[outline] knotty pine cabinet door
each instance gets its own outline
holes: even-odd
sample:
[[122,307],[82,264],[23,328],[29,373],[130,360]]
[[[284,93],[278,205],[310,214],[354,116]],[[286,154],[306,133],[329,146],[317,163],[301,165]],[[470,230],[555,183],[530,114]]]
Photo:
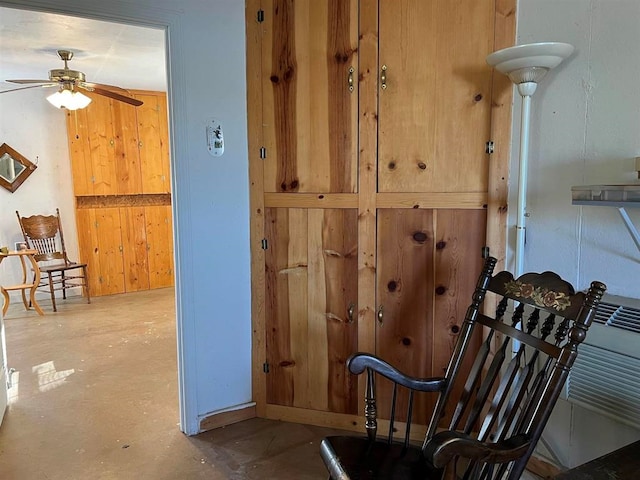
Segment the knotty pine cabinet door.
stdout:
[[92,101],[87,108],[67,112],[67,125],[74,184],[74,192],[76,196],[135,194],[141,192],[142,184],[138,146],[136,107],[98,95],[86,92]]
[[265,315],[266,319],[266,402],[273,405],[351,414],[357,414],[357,380],[347,373],[345,366],[347,357],[357,349],[357,209],[345,209],[267,208],[266,215],[265,285],[266,291]]
[[264,140],[264,192],[347,193],[357,190],[357,69],[358,19],[357,0],[324,1],[304,0],[266,0],[261,3],[265,18],[260,26],[262,36],[261,47],[261,80],[264,109],[262,133]]
[[148,268],[148,282],[151,289],[173,286],[174,282],[173,249],[173,236],[172,213],[170,205],[161,205],[157,206],[144,206],[145,220],[145,227]]
[[489,156],[485,150],[491,135],[491,101],[492,69],[486,65],[485,57],[494,50],[494,28],[495,0],[379,0],[379,15],[378,61],[380,72],[378,122],[378,192],[487,192]]
[[171,206],[132,206],[108,208],[79,208],[76,213],[81,260],[88,264],[91,294],[96,296],[130,292],[173,286],[173,259]]
[[146,194],[151,193],[171,193],[170,172],[168,122],[167,103],[166,94],[162,92],[150,92],[135,90],[134,97],[144,102],[142,106],[136,107],[137,134],[141,175],[141,192]]
[[76,214],[78,233],[79,249],[81,253],[81,260],[87,264],[91,294],[96,296],[113,294],[125,292],[125,270],[123,261],[122,232],[122,227],[119,208],[102,208],[100,209],[77,209]]
[[[479,276],[482,266],[481,252],[484,241],[486,214],[485,210],[433,209],[380,209],[378,213],[377,235],[378,249],[376,300],[377,298],[376,353],[407,374],[419,378],[436,377],[444,375],[475,286],[475,279]],[[417,395],[414,411],[417,420],[426,425],[434,406],[435,396],[431,394]],[[381,396],[377,400],[382,419],[390,410],[390,398]],[[399,397],[397,409],[404,416],[409,397],[403,392],[404,397]],[[389,393],[391,388],[380,387],[378,391]],[[381,385],[387,380],[380,379]]]

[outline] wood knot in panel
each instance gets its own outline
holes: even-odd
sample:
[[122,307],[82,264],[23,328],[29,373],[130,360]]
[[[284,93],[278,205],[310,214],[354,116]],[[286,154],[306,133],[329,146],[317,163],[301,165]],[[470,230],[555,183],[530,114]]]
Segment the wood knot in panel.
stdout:
[[401,340],[401,341],[404,346],[408,346],[411,345],[411,340],[409,338],[405,337]]
[[435,292],[438,295],[443,295],[446,291],[447,290],[445,286],[439,285],[441,286],[436,287]]
[[338,64],[339,63],[345,63],[349,61],[350,55],[344,52],[336,52],[334,56],[334,57]]
[[423,232],[415,232],[412,237],[417,243],[421,243],[422,244],[426,242],[428,238],[427,234]]
[[447,243],[446,242],[441,240],[436,243],[436,248],[437,250],[441,250],[445,248]]
[[389,162],[388,166],[389,170],[394,170],[396,167],[396,163],[392,161],[393,162]]
[[295,366],[295,361],[291,360],[284,360],[279,363],[279,366],[282,367],[286,368],[287,367],[291,367]]
[[291,191],[297,191],[299,186],[299,182],[297,179],[293,179],[289,185],[287,185],[286,181],[284,181],[280,184],[280,188],[282,192]]
[[389,292],[394,292],[396,291],[398,287],[398,283],[394,280],[392,280],[388,282],[387,287]]
[[477,102],[481,101],[483,97],[483,95],[479,93],[475,95],[474,100]]
[[450,328],[451,332],[454,334],[458,334],[460,330],[459,326],[457,325],[452,325]]
[[427,166],[423,161],[422,163],[421,161],[417,163],[419,169],[424,170],[428,167]]

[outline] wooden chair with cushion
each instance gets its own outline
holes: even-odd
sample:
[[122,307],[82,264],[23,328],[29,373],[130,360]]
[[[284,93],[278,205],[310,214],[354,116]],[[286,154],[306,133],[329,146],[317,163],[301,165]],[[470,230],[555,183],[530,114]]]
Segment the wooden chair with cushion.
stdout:
[[[552,272],[525,274],[516,279],[507,271],[493,275],[496,259],[488,257],[461,327],[448,367],[442,378],[413,378],[403,374],[380,358],[364,353],[356,353],[349,358],[347,366],[352,374],[366,374],[365,419],[366,436],[335,436],[325,438],[321,444],[321,455],[332,479],[432,479],[451,478],[476,479],[519,479],[532,454],[578,353],[578,346],[583,341],[606,286],[594,281],[587,292],[575,292],[571,285]],[[411,426],[414,409],[420,396],[431,396],[435,407],[426,426]],[[383,397],[390,406],[388,416],[378,417],[378,400],[383,392],[376,392],[376,385],[387,385],[393,392]],[[378,434],[378,424],[389,428],[383,439]],[[488,304],[497,306],[493,315],[482,313],[491,309]],[[425,436],[411,437],[420,427]],[[404,413],[401,420],[395,418],[400,410]]]
[[66,290],[70,288],[83,287],[88,303],[90,303],[90,295],[87,268],[87,264],[70,261],[67,255],[64,240],[62,225],[58,208],[55,215],[36,215],[22,218],[17,210],[16,214],[23,234],[24,240],[29,248],[37,250],[38,254],[34,255],[41,273],[41,283],[37,286],[47,288],[50,293],[53,311],[57,311],[55,295],[55,291],[62,290],[63,299],[66,299]]

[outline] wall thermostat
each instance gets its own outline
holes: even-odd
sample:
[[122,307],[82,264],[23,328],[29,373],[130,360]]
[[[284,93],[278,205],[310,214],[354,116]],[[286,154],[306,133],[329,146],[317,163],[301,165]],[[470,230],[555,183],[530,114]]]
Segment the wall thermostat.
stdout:
[[210,154],[215,157],[223,155],[224,151],[224,136],[222,127],[221,123],[214,119],[212,119],[207,122],[206,129],[206,134],[207,148]]

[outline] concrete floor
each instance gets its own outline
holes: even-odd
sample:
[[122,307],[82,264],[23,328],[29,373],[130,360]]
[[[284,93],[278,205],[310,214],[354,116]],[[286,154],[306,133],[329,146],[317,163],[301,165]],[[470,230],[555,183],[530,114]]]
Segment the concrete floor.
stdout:
[[94,298],[89,306],[80,296],[58,302],[58,313],[53,313],[48,302],[41,302],[46,314],[43,318],[32,311],[26,313],[20,302],[12,302],[5,320],[8,366],[14,369],[9,408],[0,429],[0,479],[8,480],[134,479],[138,480],[217,479],[327,479],[326,473],[318,453],[319,440],[333,430],[261,419],[254,419],[189,438],[178,430],[176,351],[173,288],[150,291]]

